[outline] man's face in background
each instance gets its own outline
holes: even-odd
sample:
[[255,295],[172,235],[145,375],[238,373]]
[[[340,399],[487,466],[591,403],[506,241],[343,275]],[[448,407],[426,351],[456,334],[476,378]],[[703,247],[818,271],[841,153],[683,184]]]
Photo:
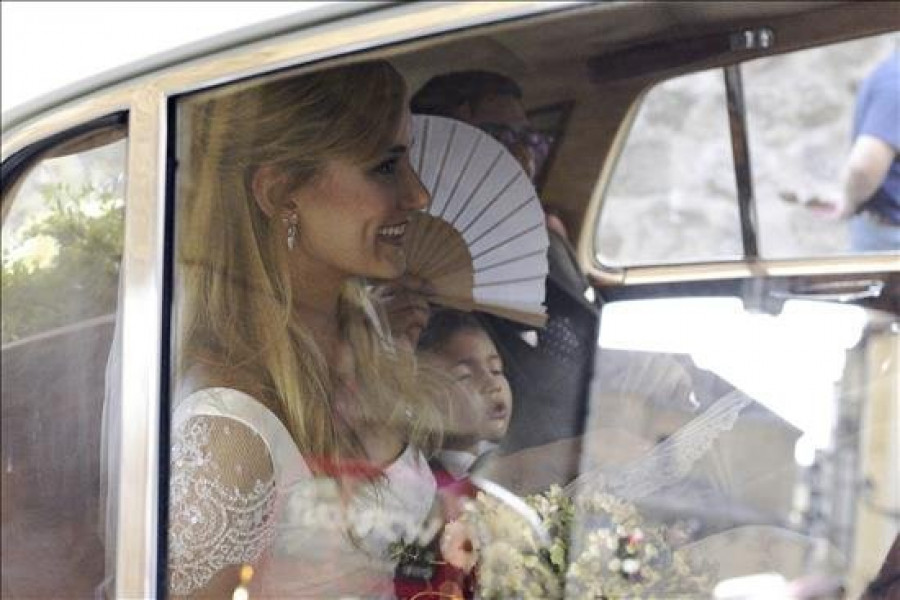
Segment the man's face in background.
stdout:
[[549,149],[549,142],[544,135],[533,131],[521,101],[516,96],[495,94],[486,96],[475,103],[464,105],[458,112],[457,117],[485,131],[506,146],[527,173],[530,179],[534,180]]

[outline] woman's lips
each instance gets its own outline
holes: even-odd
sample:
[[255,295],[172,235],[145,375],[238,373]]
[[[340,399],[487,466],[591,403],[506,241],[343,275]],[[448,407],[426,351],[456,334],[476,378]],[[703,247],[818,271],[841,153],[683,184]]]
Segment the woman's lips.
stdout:
[[403,222],[391,225],[387,225],[379,228],[377,231],[377,236],[380,241],[397,246],[401,246],[409,221],[403,221]]

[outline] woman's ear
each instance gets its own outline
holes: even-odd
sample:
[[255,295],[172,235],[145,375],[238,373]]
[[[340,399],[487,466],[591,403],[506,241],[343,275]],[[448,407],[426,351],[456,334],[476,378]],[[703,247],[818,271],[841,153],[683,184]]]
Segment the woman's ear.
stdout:
[[256,168],[252,175],[251,184],[251,189],[254,199],[264,214],[271,218],[279,214],[281,196],[280,192],[282,192],[288,176],[274,165],[263,165]]

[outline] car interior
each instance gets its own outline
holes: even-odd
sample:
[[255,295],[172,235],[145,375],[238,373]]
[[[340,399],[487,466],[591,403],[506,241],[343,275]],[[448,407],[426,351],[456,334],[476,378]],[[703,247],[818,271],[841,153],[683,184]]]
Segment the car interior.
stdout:
[[[848,406],[896,402],[896,334],[900,303],[900,272],[887,256],[804,256],[772,261],[744,243],[736,256],[723,252],[676,263],[608,263],[596,252],[597,223],[621,154],[644,99],[654,87],[689,74],[859,39],[900,33],[900,11],[890,2],[808,2],[613,2],[574,6],[550,14],[489,24],[340,57],[339,61],[385,57],[404,75],[412,92],[438,73],[471,69],[497,71],[514,79],[523,89],[523,101],[534,126],[551,133],[555,145],[536,183],[542,203],[560,217],[601,307],[620,302],[704,298],[734,300],[743,310],[776,318],[795,300],[835,300],[863,309],[868,320],[861,342],[849,349],[841,396]],[[70,321],[64,326],[3,344],[2,463],[3,597],[89,596],[102,581],[105,556],[102,538],[100,447],[106,366],[115,320],[114,305],[109,314]],[[711,509],[690,533],[699,537],[735,530],[731,544],[745,543],[757,533],[778,551],[784,572],[797,579],[807,571],[810,543],[783,535],[789,524],[808,537],[825,536],[836,550],[823,559],[841,575],[834,597],[859,596],[881,565],[885,550],[861,551],[858,536],[897,520],[873,514],[856,521],[857,534],[814,531],[792,516],[796,504],[793,462],[786,464],[803,432],[794,422],[755,401],[702,467],[713,483],[698,497],[720,503],[720,514]],[[697,406],[668,406],[665,392],[652,388],[657,364],[676,362],[692,379],[691,401],[709,408],[741,386],[676,345],[660,350],[603,346],[602,338],[581,406],[556,408],[579,413],[546,448],[526,448],[494,473],[497,481],[522,494],[556,483],[564,486],[593,465],[616,460],[592,428],[603,413],[626,429],[626,421],[645,424],[621,434],[662,444],[692,420]],[[664,521],[672,515],[695,515],[669,495],[643,505]],[[735,557],[721,576],[747,575],[756,566]],[[4,162],[4,218],[18,188],[9,186]],[[623,394],[642,398],[643,404],[620,405]],[[726,157],[739,180],[745,163]],[[710,552],[726,552],[728,544],[720,537]],[[614,320],[601,308],[600,329]],[[747,445],[766,448],[757,455],[746,453]],[[746,474],[753,485],[733,479],[737,472]],[[839,506],[846,508],[864,500],[860,495]],[[851,431],[846,440],[869,444]],[[740,240],[740,219],[732,225]],[[763,360],[747,354],[744,361]],[[643,165],[650,173],[659,165]]]

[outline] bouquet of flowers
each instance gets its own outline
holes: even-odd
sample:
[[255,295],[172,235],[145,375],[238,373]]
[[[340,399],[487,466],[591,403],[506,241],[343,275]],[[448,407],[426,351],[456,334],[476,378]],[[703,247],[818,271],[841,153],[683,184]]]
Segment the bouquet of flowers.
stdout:
[[557,485],[544,492],[527,497],[525,502],[538,517],[539,527],[521,511],[497,498],[481,492],[468,505],[461,519],[447,528],[442,548],[445,560],[464,568],[475,568],[480,598],[631,598],[708,596],[715,581],[713,567],[693,564],[669,546],[667,528],[647,525],[633,505],[608,494],[596,493],[572,499]]
[[574,503],[577,519],[570,535],[572,549],[566,575],[566,596],[572,598],[597,598],[708,597],[717,579],[715,566],[708,564],[695,564],[672,548],[667,539],[682,535],[663,526],[651,526],[644,522],[634,505],[608,494],[596,493],[578,498]]

